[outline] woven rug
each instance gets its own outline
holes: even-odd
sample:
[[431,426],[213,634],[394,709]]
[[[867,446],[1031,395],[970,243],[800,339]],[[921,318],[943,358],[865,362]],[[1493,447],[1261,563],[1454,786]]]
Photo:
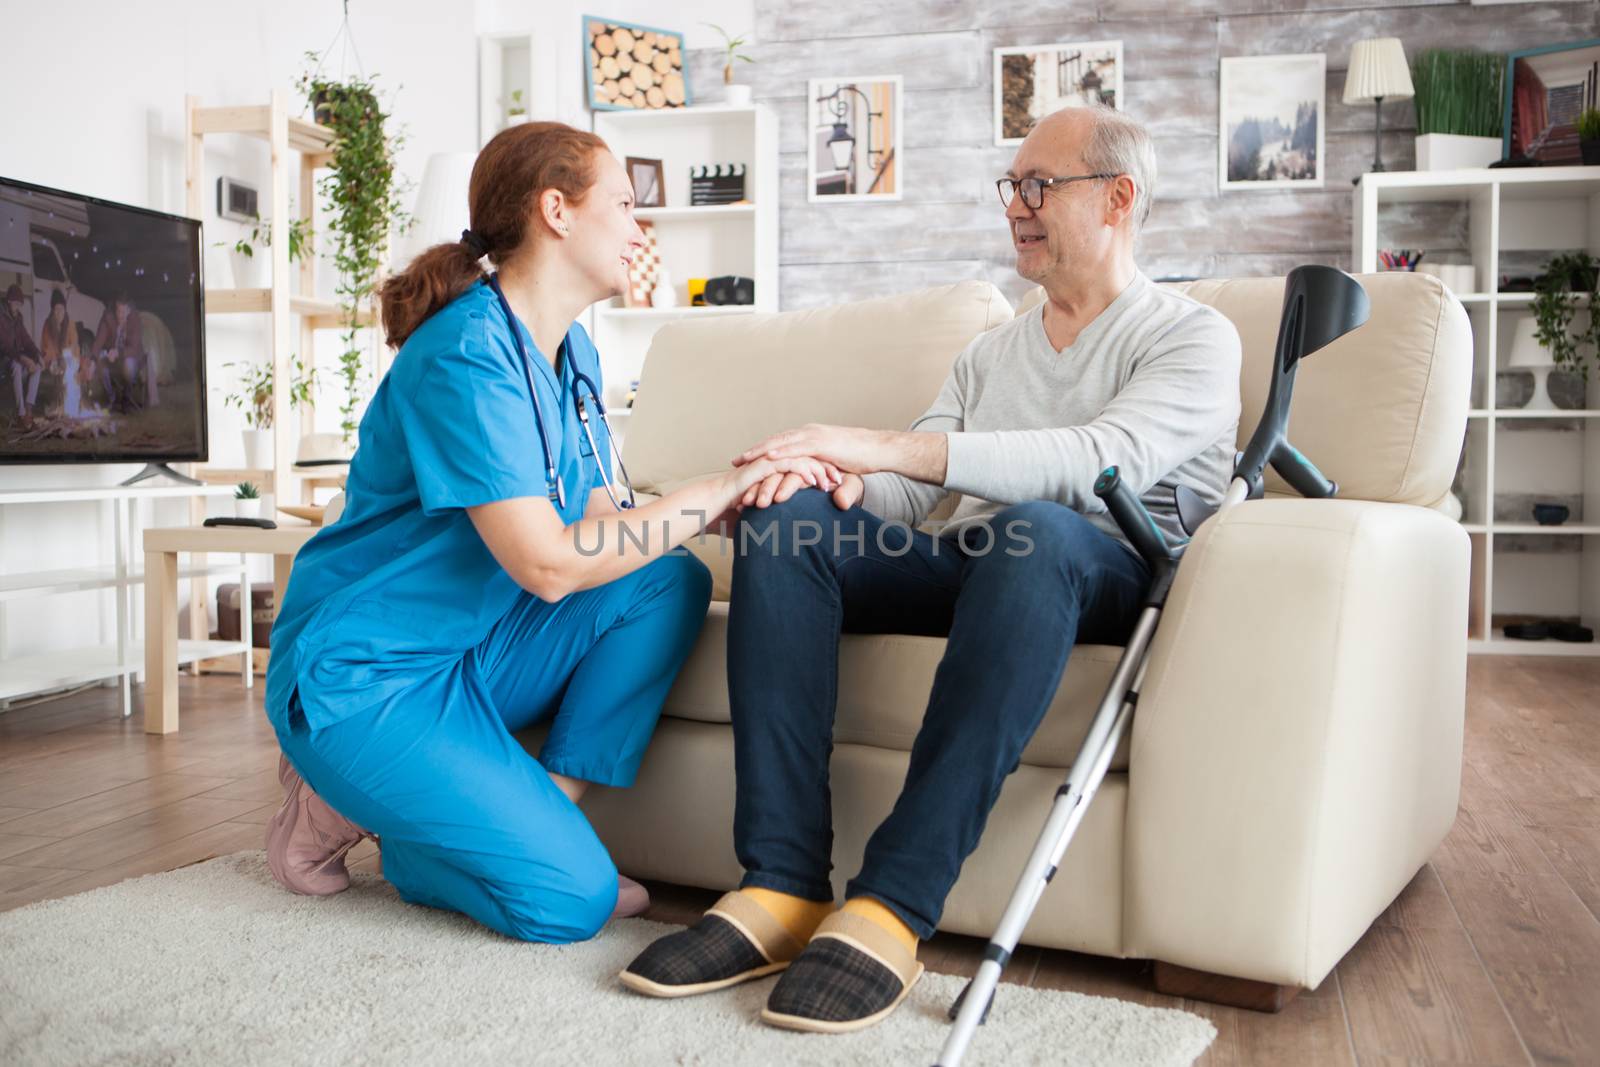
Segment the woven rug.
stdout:
[[[564,946],[516,943],[455,914],[407,905],[381,877],[357,873],[350,890],[326,900],[293,896],[273,883],[261,852],[245,852],[0,914],[0,1062],[7,1064],[418,1064],[543,1063],[606,1067],[621,1065],[931,1064],[949,1031],[945,1011],[965,980],[928,973],[895,1015],[873,1029],[845,1036],[797,1034],[764,1026],[757,1016],[775,977],[701,997],[662,1002],[624,990],[615,974],[647,944],[673,927],[637,919],[614,921],[590,942]],[[967,1064],[1081,1064],[1175,1067],[1192,1063],[1216,1036],[1211,1023],[1189,1013],[1070,993],[1003,985],[966,1059]]]

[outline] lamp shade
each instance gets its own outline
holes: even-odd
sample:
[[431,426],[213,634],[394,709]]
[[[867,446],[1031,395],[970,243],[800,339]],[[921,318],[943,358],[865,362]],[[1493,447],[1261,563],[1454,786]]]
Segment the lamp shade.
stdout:
[[1370,103],[1381,97],[1385,99],[1408,99],[1414,95],[1414,89],[1401,41],[1393,37],[1359,40],[1352,47],[1342,101],[1347,104]]
[[1537,340],[1537,320],[1533,314],[1518,316],[1514,327],[1507,366],[1525,368],[1552,366],[1553,360],[1550,351]]
[[470,215],[468,194],[471,172],[476,159],[476,152],[436,154],[428,158],[414,209],[413,224],[398,244],[402,261],[395,268],[401,269],[421,252],[437,243],[458,240],[462,230],[468,228]]

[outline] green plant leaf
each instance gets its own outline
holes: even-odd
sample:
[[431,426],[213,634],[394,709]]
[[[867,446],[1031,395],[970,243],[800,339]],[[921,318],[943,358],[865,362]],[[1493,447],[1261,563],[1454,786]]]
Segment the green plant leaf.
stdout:
[[1506,61],[1503,55],[1470,50],[1426,49],[1417,53],[1411,66],[1418,134],[1443,133],[1470,136],[1498,137],[1502,135],[1503,81]]
[[375,88],[375,77],[356,77],[340,82],[305,74],[299,84],[310,106],[328,109],[328,124],[334,131],[329,173],[317,183],[327,205],[332,257],[340,278],[336,289],[344,326],[339,364],[345,390],[341,411],[341,428],[347,443],[352,442],[357,426],[355,416],[368,375],[363,350],[357,343],[362,327],[358,326],[359,309],[372,298],[392,230],[403,232],[410,222],[403,206],[404,186],[396,179],[395,160],[405,136],[391,129]]

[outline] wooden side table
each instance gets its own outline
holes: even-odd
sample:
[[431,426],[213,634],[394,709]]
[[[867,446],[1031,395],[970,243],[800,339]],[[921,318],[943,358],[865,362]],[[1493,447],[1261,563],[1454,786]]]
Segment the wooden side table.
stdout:
[[294,555],[321,527],[309,524],[292,524],[273,529],[197,526],[152,528],[144,530],[146,623],[145,630],[145,732],[160,734],[176,732],[179,724],[177,688],[178,658],[177,625],[178,552],[262,553],[274,556],[275,611],[282,603]]

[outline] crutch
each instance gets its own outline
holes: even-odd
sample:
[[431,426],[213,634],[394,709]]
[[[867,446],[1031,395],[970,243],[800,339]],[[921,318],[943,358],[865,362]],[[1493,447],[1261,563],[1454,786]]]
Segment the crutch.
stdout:
[[[1153,578],[1133,631],[1064,784],[1057,791],[1053,805],[976,973],[948,1011],[953,1024],[937,1063],[938,1067],[958,1067],[977,1029],[986,1020],[1002,972],[1105,775],[1132,718],[1147,666],[1147,653],[1188,539],[1169,541],[1114,465],[1101,473],[1093,490],[1149,567]],[[1287,423],[1298,361],[1365,323],[1371,310],[1367,295],[1354,278],[1330,266],[1301,266],[1288,274],[1266,408],[1245,450],[1235,456],[1234,476],[1217,511],[1262,496],[1265,467],[1271,465],[1290,486],[1306,497],[1331,497],[1338,488],[1288,442]],[[1199,496],[1183,487],[1178,490],[1177,503],[1181,525],[1191,535],[1211,513]]]

